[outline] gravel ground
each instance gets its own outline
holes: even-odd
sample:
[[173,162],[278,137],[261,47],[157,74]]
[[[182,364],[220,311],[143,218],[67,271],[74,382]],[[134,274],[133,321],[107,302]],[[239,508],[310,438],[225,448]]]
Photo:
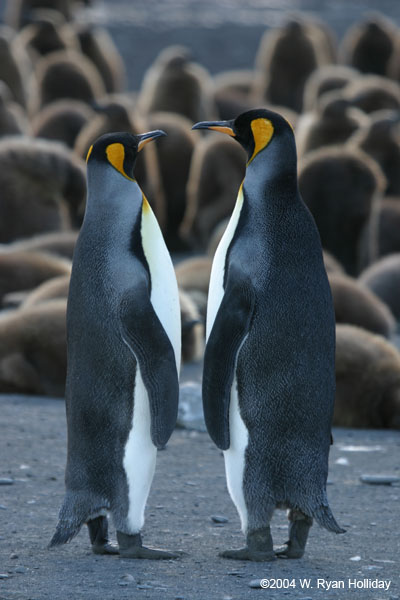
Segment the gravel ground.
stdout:
[[[184,556],[176,561],[139,561],[92,555],[86,531],[82,531],[69,545],[49,551],[46,546],[53,533],[64,490],[63,476],[66,454],[66,436],[63,400],[22,396],[1,396],[0,455],[0,478],[13,479],[12,485],[0,485],[0,600],[32,600],[97,599],[121,600],[131,598],[158,600],[240,600],[261,598],[276,599],[342,599],[348,597],[348,581],[385,581],[391,584],[387,591],[368,588],[352,590],[352,599],[392,600],[400,598],[399,565],[399,484],[374,486],[361,483],[359,477],[364,474],[399,475],[400,434],[392,431],[334,429],[335,444],[332,448],[328,492],[334,514],[347,531],[344,535],[329,534],[317,525],[312,528],[305,557],[300,560],[284,560],[261,564],[225,560],[217,556],[219,551],[228,547],[239,547],[243,541],[238,517],[226,490],[222,456],[205,433],[180,429],[175,431],[165,451],[159,453],[156,473],[146,511],[146,522],[143,536],[146,544],[168,549],[184,551]],[[282,511],[276,511],[272,526],[274,542],[279,545],[285,541],[287,534],[286,516]],[[249,583],[262,578],[292,583],[296,586],[285,589],[252,589]],[[326,586],[330,583],[343,581],[344,589],[318,587],[318,578]],[[213,523],[211,516],[225,516],[227,523]],[[310,589],[300,587],[302,579],[310,581]]]

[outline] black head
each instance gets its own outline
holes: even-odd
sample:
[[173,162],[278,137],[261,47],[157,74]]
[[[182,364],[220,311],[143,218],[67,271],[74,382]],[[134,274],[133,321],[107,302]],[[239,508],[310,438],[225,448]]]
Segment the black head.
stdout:
[[110,165],[126,178],[134,181],[134,176],[133,171],[138,152],[149,142],[158,137],[167,135],[163,130],[155,130],[143,134],[135,135],[125,132],[108,133],[97,139],[88,151],[86,161],[89,167],[92,162],[102,163]]
[[248,164],[254,159],[256,155],[267,147],[273,138],[277,138],[283,136],[292,138],[294,143],[293,129],[287,120],[277,113],[266,109],[254,109],[241,114],[235,119],[229,121],[201,122],[194,125],[191,129],[207,129],[219,131],[228,134],[240,143],[246,151],[248,155]]

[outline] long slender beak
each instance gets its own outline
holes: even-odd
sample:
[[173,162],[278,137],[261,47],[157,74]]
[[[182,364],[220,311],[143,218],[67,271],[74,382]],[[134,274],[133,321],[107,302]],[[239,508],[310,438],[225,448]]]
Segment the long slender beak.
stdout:
[[206,129],[213,130],[228,134],[232,137],[236,137],[233,128],[233,121],[206,121],[200,122],[195,124],[192,128],[193,130],[200,129]]
[[151,141],[159,137],[168,135],[163,131],[161,130],[155,130],[140,135],[140,140],[138,146],[138,151],[141,151],[144,146]]

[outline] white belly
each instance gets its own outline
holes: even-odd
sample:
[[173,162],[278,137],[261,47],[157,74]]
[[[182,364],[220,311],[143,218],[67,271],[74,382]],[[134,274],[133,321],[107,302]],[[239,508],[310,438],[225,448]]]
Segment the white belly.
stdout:
[[[151,420],[148,395],[141,376],[138,364],[134,392],[133,423],[125,449],[125,454],[123,463],[127,478],[129,494],[129,509],[127,518],[132,534],[140,531],[144,522],[144,511],[155,470],[157,450],[152,441],[150,432]],[[178,288],[172,262],[157,221],[149,205],[144,200],[144,207],[142,213],[142,225],[141,229],[143,250],[149,267],[151,280],[151,292],[150,299],[153,307],[170,340],[174,351],[178,376],[180,368],[181,348],[181,324]]]
[[206,333],[206,340],[209,337],[220,305],[224,295],[223,283],[224,279],[226,257],[228,249],[233,237],[238,223],[243,202],[242,185],[239,190],[237,199],[234,210],[226,229],[217,248],[213,261],[210,280],[207,308]]
[[123,464],[127,477],[129,500],[129,507],[127,519],[132,534],[139,532],[144,525],[144,512],[155,469],[157,449],[152,442],[150,434],[150,428],[151,420],[148,395],[141,376],[139,365],[137,365],[134,394],[134,404],[132,428],[126,444]]
[[[248,519],[243,490],[243,479],[245,464],[245,453],[248,443],[248,431],[240,415],[236,376],[232,384],[229,413],[230,447],[224,453],[225,467],[228,490],[239,514],[243,532],[246,532]],[[235,233],[243,203],[243,191],[240,187],[235,207],[225,232],[216,251],[212,267],[209,290],[207,310],[207,326],[206,337],[209,337],[217,314],[224,295],[223,283],[224,279],[226,255],[230,244]],[[223,341],[221,341],[221,347],[223,352]]]

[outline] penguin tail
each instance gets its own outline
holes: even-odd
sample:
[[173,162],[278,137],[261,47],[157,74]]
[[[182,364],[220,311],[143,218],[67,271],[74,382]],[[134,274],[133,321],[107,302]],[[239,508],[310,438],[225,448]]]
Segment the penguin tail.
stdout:
[[346,530],[340,527],[332,513],[330,508],[328,504],[322,504],[313,512],[313,516],[320,526],[321,526],[329,531],[340,534],[346,532]]
[[58,523],[54,534],[48,546],[50,548],[67,543],[73,539],[79,532],[84,523],[101,515],[105,515],[108,508],[108,503],[104,501],[95,501],[89,494],[85,494],[67,491],[63,504],[60,510]]

